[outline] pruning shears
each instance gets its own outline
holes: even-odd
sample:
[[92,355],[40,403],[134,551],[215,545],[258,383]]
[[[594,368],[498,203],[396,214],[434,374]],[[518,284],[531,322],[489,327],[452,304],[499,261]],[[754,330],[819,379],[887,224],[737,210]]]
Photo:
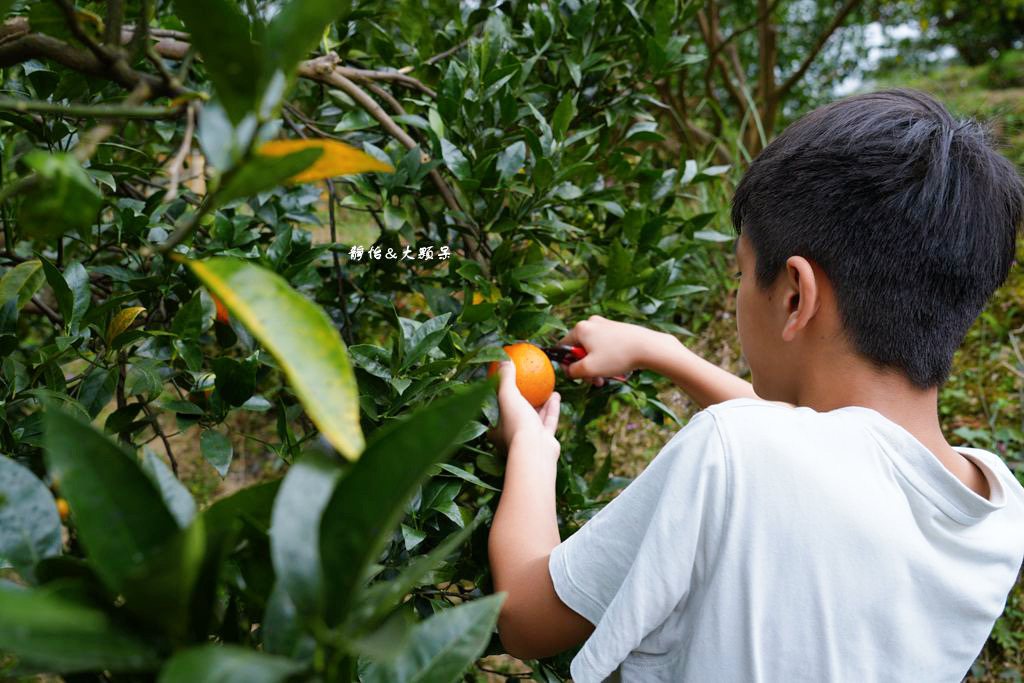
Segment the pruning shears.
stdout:
[[[569,364],[580,360],[587,355],[586,350],[580,346],[561,344],[563,345],[543,346],[538,347],[553,361],[560,364]],[[618,375],[610,378],[615,380],[625,382],[628,376],[623,375]]]

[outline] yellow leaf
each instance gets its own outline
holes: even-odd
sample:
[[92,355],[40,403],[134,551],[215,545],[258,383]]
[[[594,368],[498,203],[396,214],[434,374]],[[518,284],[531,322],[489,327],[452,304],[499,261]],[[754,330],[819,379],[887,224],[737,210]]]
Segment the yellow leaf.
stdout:
[[132,325],[138,316],[146,310],[144,307],[130,307],[120,310],[111,320],[107,328],[106,339],[107,345],[110,346],[115,339]]
[[344,143],[328,139],[290,139],[268,141],[259,147],[258,153],[266,156],[279,157],[310,148],[322,149],[322,154],[311,166],[290,179],[294,182],[310,182],[343,175],[374,171],[393,172],[395,168],[390,164],[380,161],[358,149]]

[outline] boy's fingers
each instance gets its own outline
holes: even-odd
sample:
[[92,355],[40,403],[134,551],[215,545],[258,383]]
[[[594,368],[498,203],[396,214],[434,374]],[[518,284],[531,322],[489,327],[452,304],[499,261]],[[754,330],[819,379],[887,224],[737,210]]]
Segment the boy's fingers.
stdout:
[[587,378],[590,376],[589,367],[586,356],[582,359],[574,362],[565,367],[569,377],[574,379]]
[[553,435],[557,429],[558,420],[560,415],[560,393],[554,392],[545,404],[542,409],[541,417],[545,430]]

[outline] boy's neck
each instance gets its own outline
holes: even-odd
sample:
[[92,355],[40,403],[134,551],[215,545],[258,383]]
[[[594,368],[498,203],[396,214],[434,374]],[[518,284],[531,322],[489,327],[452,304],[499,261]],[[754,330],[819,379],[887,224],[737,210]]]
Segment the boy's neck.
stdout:
[[937,403],[938,389],[921,390],[914,387],[900,374],[862,366],[851,372],[843,372],[842,382],[837,382],[835,367],[826,373],[812,371],[812,363],[804,367],[808,372],[802,385],[797,391],[795,405],[809,407],[819,412],[825,412],[848,406],[869,407],[902,427],[933,453],[946,468],[966,486],[982,497],[989,498],[989,488],[985,476],[975,464],[950,446],[942,433],[938,417]]

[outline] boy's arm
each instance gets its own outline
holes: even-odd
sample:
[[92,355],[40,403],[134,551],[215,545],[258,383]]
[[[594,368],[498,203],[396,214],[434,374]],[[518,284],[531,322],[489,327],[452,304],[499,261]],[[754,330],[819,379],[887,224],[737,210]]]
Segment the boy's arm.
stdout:
[[499,391],[503,437],[509,446],[503,489],[489,537],[489,557],[495,590],[508,593],[498,621],[499,635],[507,651],[517,657],[528,659],[552,655],[584,641],[594,629],[593,625],[562,602],[556,594],[548,569],[550,551],[560,543],[555,506],[556,463],[561,449],[554,435],[559,413],[559,396],[555,393],[538,414],[521,396],[515,386],[514,365],[505,362],[501,369],[501,387]]
[[750,383],[697,356],[672,335],[631,324],[614,321],[595,315],[578,323],[560,343],[580,345],[587,350],[587,356],[567,367],[570,376],[576,378],[592,378],[600,384],[600,378],[624,374],[636,369],[647,369],[666,376],[697,402],[701,408],[735,398],[758,398]]
[[652,371],[667,377],[703,408],[735,398],[758,398],[751,383],[696,355],[672,335],[651,330],[644,330],[651,334],[639,350],[638,368]]

